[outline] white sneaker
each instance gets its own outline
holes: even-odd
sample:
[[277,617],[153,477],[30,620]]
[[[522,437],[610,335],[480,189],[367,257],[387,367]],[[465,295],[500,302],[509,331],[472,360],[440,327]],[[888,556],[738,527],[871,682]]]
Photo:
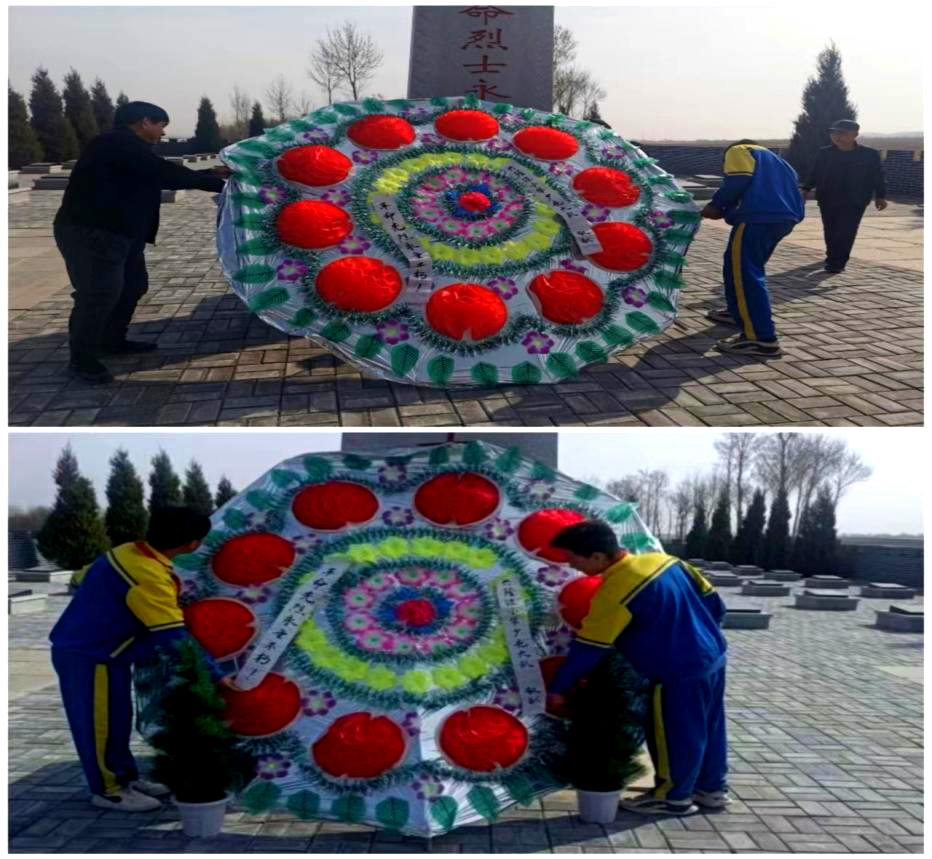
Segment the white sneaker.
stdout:
[[92,796],[91,803],[95,806],[110,810],[129,812],[149,812],[161,808],[161,802],[157,799],[125,787],[112,794]]
[[150,797],[161,797],[170,795],[172,791],[169,787],[156,781],[140,778],[129,783],[129,786],[132,790]]
[[727,790],[709,792],[697,791],[693,793],[692,798],[697,805],[707,808],[717,809],[724,808],[733,802]]

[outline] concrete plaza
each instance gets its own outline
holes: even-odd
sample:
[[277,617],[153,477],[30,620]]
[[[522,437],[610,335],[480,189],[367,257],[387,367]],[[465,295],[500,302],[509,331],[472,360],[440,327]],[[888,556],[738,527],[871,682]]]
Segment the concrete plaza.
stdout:
[[[923,635],[886,633],[873,627],[874,609],[886,609],[890,601],[862,599],[856,612],[801,611],[792,607],[793,597],[752,598],[721,591],[729,607],[765,607],[774,614],[769,631],[726,631],[730,650],[727,700],[731,785],[735,801],[726,811],[702,813],[683,818],[645,818],[623,812],[608,826],[583,824],[578,820],[573,792],[556,793],[526,808],[514,807],[491,825],[470,826],[433,840],[432,852],[509,853],[711,852],[876,853],[923,853]],[[46,612],[10,617],[10,852],[74,853],[211,852],[415,853],[428,851],[426,842],[360,826],[331,822],[301,821],[285,813],[248,814],[231,809],[221,837],[186,840],[172,806],[150,814],[124,814],[90,806],[48,661],[47,634],[67,599],[52,596]],[[141,744],[136,748],[145,766],[149,751]]]
[[721,258],[727,233],[720,222],[704,222],[690,251],[677,323],[663,334],[555,386],[438,390],[371,380],[307,340],[287,337],[250,314],[222,278],[214,247],[214,205],[208,194],[193,191],[163,209],[159,244],[148,251],[151,288],[135,317],[134,336],[159,339],[158,353],[110,361],[118,381],[107,387],[84,385],[66,376],[66,324],[71,305],[67,277],[53,241],[51,223],[62,192],[34,191],[10,197],[10,424],[20,426],[82,425],[481,426],[708,425],[889,426],[922,424],[922,205],[893,203],[883,214],[869,208],[847,272],[829,278],[822,270],[821,226],[814,202],[808,205],[807,219],[778,248],[768,267],[775,314],[785,354],[781,359],[764,361],[718,354],[712,344],[730,331],[704,320],[705,310],[721,302]]

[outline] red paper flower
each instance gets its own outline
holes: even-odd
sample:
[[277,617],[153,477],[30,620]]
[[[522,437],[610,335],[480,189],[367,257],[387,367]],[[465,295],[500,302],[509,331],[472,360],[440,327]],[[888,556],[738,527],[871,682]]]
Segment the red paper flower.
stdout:
[[295,556],[295,547],[290,541],[275,534],[259,533],[239,535],[227,541],[213,557],[211,563],[214,574],[222,581],[228,584],[242,586],[262,584],[279,578],[293,563]]
[[459,196],[457,200],[459,206],[468,212],[482,212],[488,209],[491,205],[491,200],[483,193],[476,191],[469,191]]
[[514,145],[523,153],[542,160],[562,160],[570,157],[578,151],[579,145],[575,137],[569,133],[545,126],[533,126],[518,131],[513,138]]
[[640,229],[634,225],[622,222],[611,222],[593,225],[593,230],[602,246],[603,251],[590,255],[591,260],[604,268],[616,271],[632,271],[642,267],[648,262],[653,246],[649,237]]
[[500,708],[487,706],[476,706],[468,709],[455,712],[446,719],[441,728],[439,736],[439,745],[445,756],[456,765],[473,771],[488,772],[512,766],[521,758],[528,746],[528,731],[519,719]]
[[344,311],[373,312],[381,310],[391,305],[401,292],[403,285],[402,278],[396,268],[377,259],[364,256],[349,256],[334,260],[322,268],[315,281],[318,293],[324,301]]
[[572,185],[577,194],[589,203],[610,208],[624,207],[636,204],[641,191],[626,172],[608,167],[593,167],[582,171],[574,177]]
[[602,577],[598,575],[583,575],[567,583],[559,594],[560,614],[567,624],[578,630],[589,611],[592,598],[602,583]]
[[379,503],[373,492],[364,486],[344,481],[330,481],[307,487],[297,494],[291,507],[297,520],[308,527],[318,530],[333,531],[355,524],[367,523],[377,514]]
[[301,694],[297,685],[280,674],[270,673],[252,690],[236,690],[219,686],[219,690],[227,705],[221,716],[233,732],[241,736],[258,737],[274,735],[285,729],[299,716],[301,709]]
[[303,200],[285,205],[277,217],[277,231],[282,241],[293,246],[308,249],[321,249],[337,245],[352,232],[353,222],[348,212],[338,206],[327,202],[315,200]]
[[550,561],[561,563],[566,561],[566,553],[562,550],[551,547],[550,542],[563,528],[584,520],[584,516],[572,510],[555,508],[534,512],[521,521],[518,531],[518,539],[521,546],[530,553]]
[[400,603],[395,609],[395,617],[401,623],[410,627],[421,627],[426,626],[434,622],[437,616],[437,610],[429,600],[423,599],[413,599]]
[[490,517],[498,507],[500,494],[494,483],[481,475],[470,472],[440,474],[420,486],[415,493],[414,502],[415,509],[428,520],[438,525],[471,525]]
[[427,320],[436,331],[452,339],[478,341],[492,336],[504,327],[508,315],[506,303],[495,291],[479,284],[462,282],[448,285],[434,291],[427,302],[425,311]]
[[221,660],[230,658],[239,654],[250,644],[257,634],[257,618],[247,606],[236,600],[228,598],[208,598],[191,603],[183,609],[184,621],[189,632],[213,658]]
[[315,187],[330,186],[341,182],[346,179],[352,168],[352,160],[337,150],[327,146],[312,145],[299,147],[287,151],[277,160],[278,172],[286,179]]
[[389,770],[401,761],[406,751],[405,735],[401,727],[385,716],[375,716],[366,712],[354,712],[336,719],[327,730],[312,746],[311,752],[316,763],[326,773],[335,777],[360,778],[373,778]]
[[529,290],[536,300],[542,316],[557,324],[579,324],[595,317],[601,310],[604,305],[604,295],[597,283],[588,277],[571,271],[556,270],[535,277],[529,286]]
[[499,131],[499,122],[492,116],[482,111],[465,110],[454,110],[444,114],[437,118],[434,124],[437,132],[449,139],[461,141],[474,141],[487,140],[496,136]]
[[398,149],[413,142],[416,136],[414,127],[407,121],[399,117],[391,115],[371,115],[362,118],[352,124],[347,131],[347,136],[355,143],[366,148],[380,150],[391,150]]

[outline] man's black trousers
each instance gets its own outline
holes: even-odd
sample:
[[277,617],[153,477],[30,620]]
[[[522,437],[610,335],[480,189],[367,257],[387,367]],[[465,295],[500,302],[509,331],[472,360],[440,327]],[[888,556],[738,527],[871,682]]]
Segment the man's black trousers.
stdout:
[[125,341],[128,327],[140,299],[148,291],[148,277],[144,256],[145,241],[135,241],[125,236],[102,229],[82,226],[56,220],[54,232],[56,243],[64,259],[73,291],[74,306],[69,321],[69,338],[72,360],[78,362],[99,358],[102,349],[118,347]]
[[826,269],[843,269],[848,261],[866,205],[844,203],[840,204],[820,201],[819,205],[826,247]]

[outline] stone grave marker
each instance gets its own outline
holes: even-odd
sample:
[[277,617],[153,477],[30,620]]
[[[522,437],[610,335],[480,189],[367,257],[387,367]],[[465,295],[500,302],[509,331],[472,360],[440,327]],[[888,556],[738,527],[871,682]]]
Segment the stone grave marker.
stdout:
[[773,614],[755,608],[742,608],[736,609],[728,608],[722,622],[722,629],[768,629]]
[[850,581],[841,577],[832,575],[817,575],[808,577],[805,581],[806,587],[824,588],[822,589],[830,588],[847,589],[850,585]]
[[789,570],[771,570],[767,572],[767,578],[772,581],[787,582],[794,582],[798,581],[802,578],[802,574]]
[[62,165],[50,162],[37,162],[20,168],[20,173],[35,174],[43,174],[58,173],[62,171]]
[[840,611],[856,610],[859,601],[856,597],[851,597],[846,594],[840,594],[832,590],[825,590],[814,588],[807,588],[795,595],[795,606],[800,609]]
[[920,633],[924,632],[924,614],[922,608],[913,608],[902,606],[890,605],[888,611],[875,611],[876,618],[875,623],[877,628],[889,631]]
[[747,581],[743,584],[741,592],[743,595],[756,596],[786,596],[790,594],[790,587],[786,584],[777,581],[755,580],[753,581]]
[[910,599],[916,596],[916,590],[897,583],[874,582],[870,582],[860,588],[860,596],[867,598],[879,598]]

